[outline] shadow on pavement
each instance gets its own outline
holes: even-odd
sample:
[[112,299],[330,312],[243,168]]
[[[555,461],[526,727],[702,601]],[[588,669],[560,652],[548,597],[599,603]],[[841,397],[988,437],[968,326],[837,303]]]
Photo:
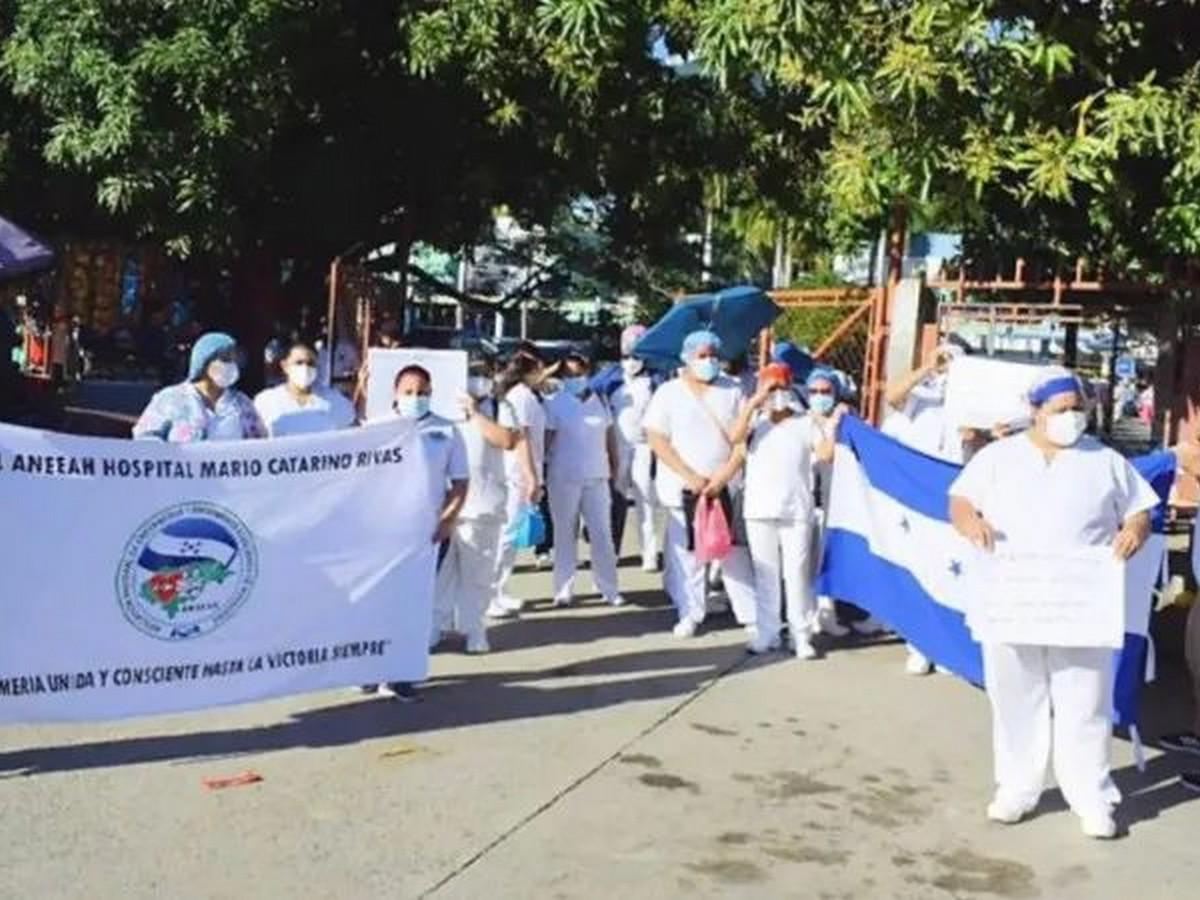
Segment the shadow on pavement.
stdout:
[[[431,679],[425,703],[404,705],[364,696],[360,700],[300,712],[283,722],[265,726],[110,740],[57,747],[44,747],[0,753],[0,772],[25,775],[85,770],[163,761],[226,757],[307,747],[318,748],[344,746],[375,738],[573,713],[639,701],[688,695],[712,679],[738,666],[746,658],[740,646],[699,647],[693,646],[616,654],[543,668],[445,676]],[[637,676],[584,683],[554,684],[567,679],[622,675]]]

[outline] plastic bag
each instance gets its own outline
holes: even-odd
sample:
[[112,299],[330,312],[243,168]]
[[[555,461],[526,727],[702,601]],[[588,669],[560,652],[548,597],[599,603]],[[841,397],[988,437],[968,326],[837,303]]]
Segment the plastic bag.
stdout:
[[539,508],[533,504],[526,504],[520,508],[510,528],[510,534],[516,549],[528,549],[536,547],[544,541],[546,534],[546,524]]
[[697,500],[693,525],[694,533],[694,554],[698,564],[721,560],[729,554],[733,543],[731,530],[722,504],[716,499],[701,496]]

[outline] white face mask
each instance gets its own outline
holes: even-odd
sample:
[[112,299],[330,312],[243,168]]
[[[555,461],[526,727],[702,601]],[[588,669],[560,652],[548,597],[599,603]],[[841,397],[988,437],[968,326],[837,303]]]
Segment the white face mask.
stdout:
[[1047,416],[1044,428],[1047,439],[1058,446],[1063,447],[1069,447],[1075,444],[1085,432],[1087,423],[1087,416],[1080,410],[1068,410]]
[[771,401],[771,408],[773,412],[782,412],[791,409],[792,403],[792,399],[791,392],[785,389],[772,391],[770,399]]
[[237,363],[220,360],[214,360],[209,365],[207,369],[208,376],[215,385],[223,390],[227,389],[236,384],[240,376],[240,371]]
[[628,357],[621,360],[621,366],[625,376],[631,378],[635,377],[641,373],[644,367],[644,362],[638,358]]
[[287,375],[289,383],[293,386],[302,391],[307,391],[315,383],[317,376],[316,366],[299,363],[291,365],[287,369]]
[[468,380],[468,391],[470,395],[476,398],[485,398],[491,396],[494,388],[493,381],[490,377],[484,376],[471,376]]

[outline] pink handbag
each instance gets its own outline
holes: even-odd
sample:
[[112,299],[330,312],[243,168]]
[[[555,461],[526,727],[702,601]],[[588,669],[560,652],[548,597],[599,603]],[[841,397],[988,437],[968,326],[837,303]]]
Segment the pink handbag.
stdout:
[[720,560],[727,556],[732,548],[732,533],[722,505],[719,500],[702,496],[697,498],[693,525],[694,543],[694,552],[697,562],[704,563]]

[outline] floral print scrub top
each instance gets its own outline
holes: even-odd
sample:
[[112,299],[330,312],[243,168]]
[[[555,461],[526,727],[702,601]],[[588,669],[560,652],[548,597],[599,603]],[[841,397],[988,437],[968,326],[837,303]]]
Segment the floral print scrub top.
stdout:
[[267,430],[252,402],[245,394],[233,389],[226,390],[215,403],[214,407],[210,408],[196,387],[189,381],[162,389],[156,393],[133,428],[133,437],[139,439],[156,439],[182,443],[207,440],[236,440],[268,437]]

